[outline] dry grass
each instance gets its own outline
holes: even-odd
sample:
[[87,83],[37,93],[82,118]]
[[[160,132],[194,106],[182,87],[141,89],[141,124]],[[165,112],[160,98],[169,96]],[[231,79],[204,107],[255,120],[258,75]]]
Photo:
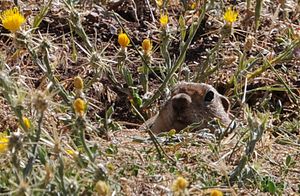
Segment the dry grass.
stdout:
[[[212,190],[220,190],[226,195],[298,195],[300,191],[300,130],[299,107],[300,68],[299,53],[300,49],[299,2],[289,0],[277,2],[271,1],[251,1],[249,10],[246,2],[236,1],[235,5],[221,1],[172,1],[160,9],[153,0],[149,5],[133,5],[130,1],[120,4],[109,1],[97,2],[83,2],[58,0],[43,3],[31,1],[19,2],[20,10],[26,17],[26,22],[18,33],[12,33],[0,26],[0,131],[4,133],[0,138],[9,138],[9,143],[0,143],[1,158],[0,195],[189,195],[210,195]],[[231,135],[220,138],[203,130],[173,134],[171,132],[156,138],[161,147],[155,146],[148,133],[137,129],[148,117],[157,112],[173,85],[181,80],[210,83],[231,100],[231,111],[238,123]],[[224,22],[223,13],[230,5],[239,12],[239,17],[232,27]],[[188,180],[188,186],[177,193],[172,186],[179,175]],[[117,41],[121,29],[130,39],[130,45],[122,50]],[[143,39],[150,37],[153,46],[152,53],[145,54],[140,46]],[[159,18],[162,12],[168,13],[169,19],[168,27],[160,27]],[[87,105],[85,110],[80,110],[73,105],[75,98],[81,98]],[[76,76],[80,76],[85,84],[83,89],[74,88],[73,81]],[[1,11],[15,6],[11,1],[0,1]],[[30,127],[22,120],[26,116],[31,122]],[[109,188],[100,187],[99,181],[103,181]],[[141,15],[140,6],[144,9]]]

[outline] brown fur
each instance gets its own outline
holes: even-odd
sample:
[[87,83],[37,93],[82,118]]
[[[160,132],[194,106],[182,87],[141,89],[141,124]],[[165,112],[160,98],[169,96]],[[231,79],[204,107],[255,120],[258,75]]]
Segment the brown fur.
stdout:
[[226,127],[230,124],[231,120],[229,116],[229,112],[230,104],[227,98],[221,95],[210,85],[201,83],[181,82],[175,86],[171,93],[171,98],[167,101],[158,114],[147,121],[142,127],[150,127],[153,132],[156,133],[166,132],[172,129],[179,131],[185,128],[189,125],[193,123],[202,123],[199,128],[204,128],[208,126],[208,122],[215,118],[219,119]]

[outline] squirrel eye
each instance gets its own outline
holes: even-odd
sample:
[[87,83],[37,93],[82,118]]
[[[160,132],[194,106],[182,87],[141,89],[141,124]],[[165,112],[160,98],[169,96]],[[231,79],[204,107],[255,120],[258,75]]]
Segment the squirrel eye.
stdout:
[[213,100],[214,96],[214,92],[212,91],[208,91],[205,96],[204,101],[209,102]]

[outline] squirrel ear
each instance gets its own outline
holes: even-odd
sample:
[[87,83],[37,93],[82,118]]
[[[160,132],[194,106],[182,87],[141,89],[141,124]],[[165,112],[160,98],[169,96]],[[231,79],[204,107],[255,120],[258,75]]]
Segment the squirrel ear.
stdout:
[[221,95],[220,94],[220,98],[223,106],[226,113],[229,113],[229,110],[231,106],[229,100],[225,97]]

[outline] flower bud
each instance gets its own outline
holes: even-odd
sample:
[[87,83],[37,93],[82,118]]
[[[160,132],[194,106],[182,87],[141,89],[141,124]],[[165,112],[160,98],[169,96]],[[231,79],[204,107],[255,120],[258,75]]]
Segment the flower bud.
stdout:
[[255,41],[255,38],[253,36],[249,35],[248,37],[247,35],[244,46],[244,51],[247,52],[251,50]]
[[30,129],[31,128],[31,124],[30,120],[26,117],[23,117],[22,119],[24,124],[26,128],[26,129]]
[[98,196],[108,196],[110,192],[110,188],[108,184],[105,182],[100,180],[96,183],[95,187],[96,193],[97,191]]
[[74,79],[74,86],[76,90],[82,90],[84,88],[84,84],[82,78],[80,76],[76,76]]
[[128,37],[125,33],[120,33],[118,36],[118,42],[121,46],[122,48],[126,48],[130,43],[130,41]]
[[180,192],[184,191],[187,187],[188,186],[188,182],[185,178],[181,177],[178,177],[174,182],[172,186],[173,193],[174,192]]
[[78,98],[73,102],[73,106],[76,114],[80,116],[83,116],[86,109],[86,103],[83,99],[79,98]]
[[150,39],[144,39],[142,43],[142,49],[143,47],[144,54],[149,54],[151,52],[152,48],[152,44]]

